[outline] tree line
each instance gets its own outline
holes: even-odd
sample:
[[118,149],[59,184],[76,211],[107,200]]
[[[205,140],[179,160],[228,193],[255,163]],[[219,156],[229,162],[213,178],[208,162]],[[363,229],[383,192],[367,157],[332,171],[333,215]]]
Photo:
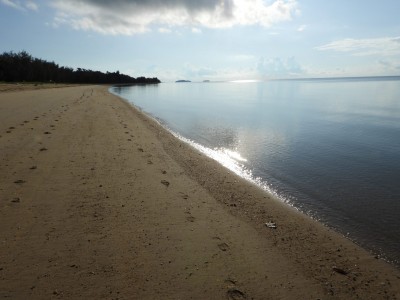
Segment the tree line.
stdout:
[[58,64],[37,58],[35,58],[25,51],[16,53],[12,52],[5,52],[0,55],[0,82],[43,82],[66,83],[82,83],[105,84],[149,84],[160,83],[159,78],[153,78],[139,77],[135,78],[121,73],[119,71],[102,73],[103,72],[80,68],[74,69],[69,67],[59,66]]

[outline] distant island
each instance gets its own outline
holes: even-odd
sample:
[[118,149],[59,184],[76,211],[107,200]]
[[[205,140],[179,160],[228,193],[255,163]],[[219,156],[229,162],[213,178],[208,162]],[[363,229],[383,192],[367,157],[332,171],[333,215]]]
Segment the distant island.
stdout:
[[204,83],[210,82],[210,80],[203,80]]
[[174,82],[179,83],[192,82],[190,80],[178,80]]
[[73,68],[60,66],[58,64],[33,57],[25,51],[18,52],[20,53],[8,52],[0,53],[0,82],[42,82],[65,83],[80,83],[84,84],[88,83],[97,84],[156,84],[162,82],[157,78],[153,78],[139,77],[135,78],[128,75],[122,74],[118,71],[114,72],[103,72],[80,68],[74,70]]

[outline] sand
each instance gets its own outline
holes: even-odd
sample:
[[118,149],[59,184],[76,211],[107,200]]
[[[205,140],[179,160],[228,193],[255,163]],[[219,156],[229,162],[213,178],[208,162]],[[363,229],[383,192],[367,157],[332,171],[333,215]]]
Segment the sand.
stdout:
[[[119,98],[110,94],[105,86],[79,86],[3,92],[0,96],[0,298],[23,299],[303,299],[400,299],[400,271],[374,256],[338,234],[280,202],[253,185],[243,180],[174,137],[155,122]],[[276,229],[266,227],[264,222],[276,222]]]
[[42,89],[57,88],[76,86],[78,85],[76,84],[70,84],[50,83],[0,83],[0,92],[22,91],[29,91]]

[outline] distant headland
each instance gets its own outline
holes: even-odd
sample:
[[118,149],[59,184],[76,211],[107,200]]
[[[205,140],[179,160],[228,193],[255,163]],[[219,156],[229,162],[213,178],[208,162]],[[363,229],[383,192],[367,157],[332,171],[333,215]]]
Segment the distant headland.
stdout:
[[18,52],[20,53],[8,52],[0,53],[0,82],[42,82],[65,83],[74,83],[113,84],[157,84],[161,82],[157,77],[152,78],[140,77],[135,78],[128,75],[123,74],[118,71],[114,72],[103,72],[80,68],[75,69],[68,67],[60,66],[54,62],[50,62],[33,57],[25,51]]
[[183,83],[192,82],[189,80],[178,80],[174,82],[178,83]]

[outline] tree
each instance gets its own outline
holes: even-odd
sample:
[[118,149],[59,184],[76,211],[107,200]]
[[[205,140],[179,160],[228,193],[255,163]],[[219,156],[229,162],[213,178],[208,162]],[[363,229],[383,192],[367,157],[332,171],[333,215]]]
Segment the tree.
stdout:
[[156,84],[161,82],[158,78],[148,78],[142,77],[134,78],[128,75],[122,74],[118,71],[110,73],[110,72],[103,73],[103,72],[77,68],[75,72],[72,68],[60,66],[54,62],[49,62],[41,59],[35,58],[25,51],[16,53],[12,52],[5,52],[0,55],[0,81],[11,82],[45,82],[68,83],[122,84],[131,84],[135,83],[144,84]]

